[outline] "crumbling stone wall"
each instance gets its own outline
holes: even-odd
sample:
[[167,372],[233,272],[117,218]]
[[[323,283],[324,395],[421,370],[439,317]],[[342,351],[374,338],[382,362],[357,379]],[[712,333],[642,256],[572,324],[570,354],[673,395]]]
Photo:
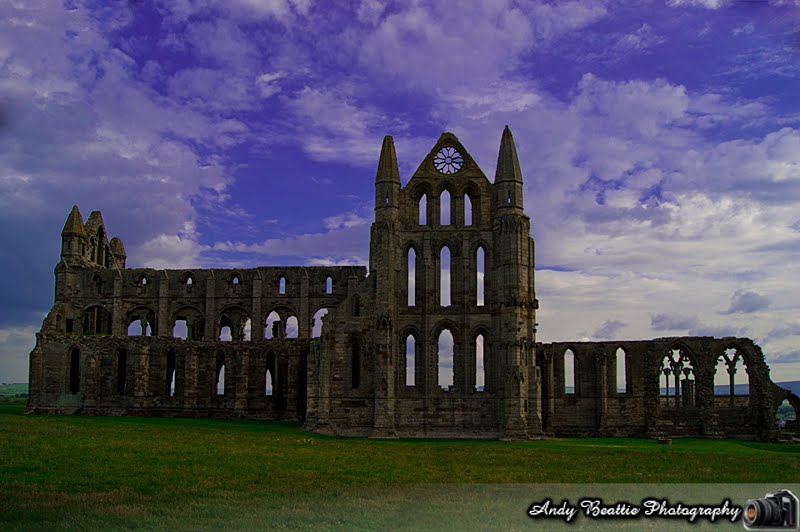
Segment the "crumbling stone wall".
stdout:
[[[747,338],[675,337],[641,341],[587,342],[564,342],[538,345],[537,350],[543,377],[543,417],[546,432],[561,435],[604,435],[637,436],[676,435],[706,437],[748,437],[769,438],[774,436],[776,399],[782,389],[772,383],[760,347]],[[742,396],[715,394],[714,380],[720,359],[728,352],[744,362],[739,377],[741,383],[745,371],[749,382],[749,394]],[[565,386],[565,362],[568,349],[574,354],[574,391]],[[619,348],[624,352],[626,391],[618,391],[617,353]],[[683,361],[680,370],[678,386],[675,386],[675,363],[681,356]],[[665,377],[670,379],[669,389],[665,384]]]
[[[30,359],[30,412],[241,417],[300,420],[305,418],[307,364],[316,312],[337,307],[366,275],[365,267],[268,267],[249,269],[179,270],[125,269],[125,252],[120,239],[107,240],[101,214],[95,210],[84,225],[79,210],[74,206],[62,231],[62,256],[56,268],[55,303],[45,320]],[[176,322],[183,322],[186,338],[175,338]],[[216,390],[221,372],[224,376],[224,390]],[[268,396],[266,382],[271,381],[272,389]]]
[[[130,415],[201,416],[305,420],[305,428],[322,433],[389,438],[402,436],[526,439],[554,435],[678,436],[773,438],[776,434],[775,409],[785,399],[800,413],[800,398],[772,383],[761,349],[747,338],[688,337],[633,341],[536,343],[535,253],[530,220],[523,209],[523,181],[513,137],[506,126],[501,139],[494,182],[490,182],[457,138],[444,132],[406,185],[402,186],[392,137],[384,138],[375,180],[375,219],[370,233],[369,276],[366,267],[262,267],[250,269],[176,270],[128,269],[122,240],[108,237],[100,212],[92,212],[85,224],[77,207],[72,209],[62,231],[61,259],[55,269],[55,302],[43,325],[30,359],[30,412]],[[715,394],[714,379],[721,360],[734,379],[739,365],[749,378],[749,393]],[[624,390],[618,379],[617,364],[624,365]],[[443,338],[452,340],[452,354],[442,347]],[[567,364],[575,381],[566,386]],[[322,308],[329,312],[315,324]]]

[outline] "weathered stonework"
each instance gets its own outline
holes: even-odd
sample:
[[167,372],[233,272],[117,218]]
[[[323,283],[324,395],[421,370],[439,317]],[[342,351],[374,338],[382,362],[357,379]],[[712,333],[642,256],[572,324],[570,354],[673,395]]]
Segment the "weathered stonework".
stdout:
[[[526,439],[554,435],[678,436],[773,438],[777,433],[774,411],[785,398],[800,412],[798,397],[772,383],[761,349],[747,338],[663,338],[654,340],[536,344],[534,246],[523,204],[523,182],[513,138],[507,127],[502,137],[494,183],[490,182],[454,135],[444,132],[404,188],[401,184],[392,137],[384,138],[375,184],[375,221],[371,228],[369,276],[365,267],[262,267],[253,269],[175,270],[128,269],[122,241],[108,238],[100,212],[92,212],[85,224],[75,206],[62,230],[62,254],[56,269],[55,303],[43,324],[30,358],[30,412],[118,415],[199,416],[302,420],[307,429],[323,433],[375,437],[453,437]],[[714,374],[723,356],[733,376],[739,363],[749,375],[749,396],[714,394]],[[452,338],[452,382],[448,381],[442,338]],[[567,353],[574,356],[574,387],[565,387]],[[314,318],[321,309],[327,309],[321,330]],[[622,392],[616,364],[625,362]],[[128,336],[132,324],[139,324],[138,336]]]

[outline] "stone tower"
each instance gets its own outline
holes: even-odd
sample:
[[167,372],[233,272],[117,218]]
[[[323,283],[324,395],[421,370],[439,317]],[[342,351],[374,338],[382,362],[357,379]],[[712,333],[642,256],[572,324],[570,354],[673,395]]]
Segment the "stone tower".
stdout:
[[533,278],[533,241],[530,236],[530,220],[522,208],[522,178],[513,138],[507,126],[501,140],[495,183],[491,183],[453,133],[443,133],[405,186],[401,186],[393,139],[384,138],[375,181],[375,221],[371,227],[370,274],[355,296],[369,305],[369,315],[356,325],[351,304],[326,320],[326,331],[320,348],[319,389],[310,384],[309,396],[320,393],[322,410],[310,412],[309,427],[326,432],[381,437],[408,436],[453,436],[527,438],[541,435],[539,391],[535,366],[535,302]]

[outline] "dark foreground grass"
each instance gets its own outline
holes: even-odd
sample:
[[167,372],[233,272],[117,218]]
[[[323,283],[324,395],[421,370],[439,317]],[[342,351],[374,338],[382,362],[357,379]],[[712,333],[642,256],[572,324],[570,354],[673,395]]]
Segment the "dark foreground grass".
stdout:
[[[290,528],[345,525],[364,501],[382,519],[403,513],[401,500],[412,505],[421,495],[429,505],[448,498],[435,484],[457,484],[480,500],[488,485],[559,483],[792,483],[800,479],[800,445],[687,439],[665,446],[643,439],[552,439],[530,442],[412,440],[388,441],[327,437],[306,433],[293,423],[183,419],[25,416],[23,400],[0,400],[0,526],[77,528],[145,526],[149,528],[223,527],[230,515],[242,516],[242,509],[249,509],[252,521],[238,522],[239,527],[254,528],[265,520]],[[320,520],[320,500],[324,499],[326,517]],[[413,513],[424,516],[424,510],[417,504]],[[384,527],[384,521],[366,524]]]

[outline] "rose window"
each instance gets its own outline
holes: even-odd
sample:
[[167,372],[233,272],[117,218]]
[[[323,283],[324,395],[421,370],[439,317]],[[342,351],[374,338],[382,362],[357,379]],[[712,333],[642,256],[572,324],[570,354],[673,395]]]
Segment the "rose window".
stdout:
[[463,156],[454,148],[449,146],[445,146],[438,151],[435,155],[433,161],[435,168],[440,172],[447,175],[452,174],[460,170],[463,165]]

